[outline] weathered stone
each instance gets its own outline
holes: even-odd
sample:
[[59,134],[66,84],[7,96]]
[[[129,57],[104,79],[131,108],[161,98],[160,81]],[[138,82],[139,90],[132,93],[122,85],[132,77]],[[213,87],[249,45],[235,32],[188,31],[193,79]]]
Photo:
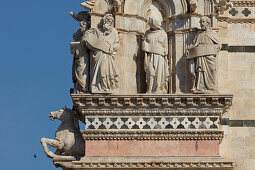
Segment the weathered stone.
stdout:
[[[106,157],[88,157],[76,158],[79,153],[68,154],[68,149],[64,150],[69,156],[50,153],[47,149],[46,142],[60,149],[63,144],[57,140],[42,139],[47,156],[53,157],[54,164],[61,167],[65,170],[98,169],[176,169],[183,170],[187,169],[230,170],[253,170],[254,159],[255,115],[254,99],[255,95],[255,44],[255,2],[251,0],[113,0],[89,0],[80,4],[89,12],[70,13],[73,18],[80,23],[80,27],[74,35],[74,41],[71,45],[71,50],[74,55],[73,70],[74,89],[71,94],[75,110],[80,120],[86,124],[86,130],[82,131],[80,148],[86,143],[86,154]],[[192,41],[203,34],[202,39],[206,45],[202,43],[190,50],[190,58],[200,58],[210,56],[214,59],[201,65],[208,67],[196,72],[198,77],[199,73],[203,73],[202,82],[208,79],[208,74],[212,74],[210,82],[218,93],[208,94],[188,94],[194,85],[189,68],[189,63],[186,59],[186,51],[192,45]],[[109,38],[105,28],[109,20],[109,29],[114,35]],[[203,31],[205,25],[214,36],[206,39],[208,31]],[[163,37],[154,34],[155,24]],[[153,63],[153,67],[148,67],[144,69],[144,64],[149,62]],[[200,92],[209,93],[211,89],[206,87]],[[157,24],[149,21],[149,17],[158,20]],[[154,79],[147,79],[153,71],[158,72],[152,75]],[[178,156],[178,158],[168,157],[163,158],[159,156]],[[102,63],[96,63],[98,58],[102,59]],[[219,43],[223,44],[222,49],[218,48]],[[161,85],[151,86],[154,82]],[[199,20],[205,22],[200,25]],[[213,155],[217,157],[203,157]],[[119,156],[133,156],[131,157],[117,157]],[[144,156],[158,156],[156,157],[142,157]],[[199,65],[196,60],[193,64]],[[92,81],[95,76],[97,81]],[[151,30],[152,34],[146,30]]]

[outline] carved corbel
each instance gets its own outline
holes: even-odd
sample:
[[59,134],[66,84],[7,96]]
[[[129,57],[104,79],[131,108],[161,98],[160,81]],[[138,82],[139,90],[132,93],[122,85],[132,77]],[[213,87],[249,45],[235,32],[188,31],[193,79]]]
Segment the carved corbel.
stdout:
[[233,7],[233,4],[229,1],[231,0],[214,0],[215,2],[215,12],[222,15],[224,14],[224,12]]

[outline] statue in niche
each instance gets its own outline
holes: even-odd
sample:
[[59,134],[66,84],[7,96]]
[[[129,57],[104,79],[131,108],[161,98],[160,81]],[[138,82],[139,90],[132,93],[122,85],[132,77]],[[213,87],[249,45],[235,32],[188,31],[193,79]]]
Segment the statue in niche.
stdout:
[[154,93],[161,94],[166,93],[168,92],[169,70],[169,62],[167,57],[168,51],[168,41],[166,32],[161,28],[161,22],[154,18],[149,18],[149,23],[150,29],[145,33],[146,37],[142,44],[142,48],[145,53],[145,62],[144,66],[145,66],[146,77],[147,91],[146,93]]
[[114,21],[112,14],[106,14],[102,20],[102,25],[100,29],[94,28],[89,30],[85,37],[84,36],[82,41],[87,43],[88,48],[92,51],[92,55],[91,68],[92,68],[91,75],[91,83],[90,87],[91,89],[91,93],[113,93],[117,92],[119,86],[118,85],[119,81],[118,76],[114,62],[114,56],[119,48],[120,45],[117,30],[113,27]]
[[71,53],[74,54],[72,68],[72,78],[74,85],[74,89],[75,89],[77,93],[85,93],[89,91],[89,62],[90,54],[89,50],[84,42],[82,42],[82,37],[85,36],[87,30],[89,29],[90,25],[90,19],[89,14],[85,11],[78,13],[77,15],[70,11],[70,15],[76,20],[80,22],[80,27],[77,31],[77,32],[73,34],[73,39],[75,42],[71,44]]
[[194,93],[208,93],[215,92],[216,90],[216,81],[215,83],[216,75],[216,56],[219,51],[221,47],[217,33],[211,29],[211,20],[207,17],[205,16],[200,19],[201,31],[199,31],[196,35],[192,45],[188,47],[187,54],[187,58],[189,62],[189,67],[190,71],[193,76],[193,86],[191,90]]

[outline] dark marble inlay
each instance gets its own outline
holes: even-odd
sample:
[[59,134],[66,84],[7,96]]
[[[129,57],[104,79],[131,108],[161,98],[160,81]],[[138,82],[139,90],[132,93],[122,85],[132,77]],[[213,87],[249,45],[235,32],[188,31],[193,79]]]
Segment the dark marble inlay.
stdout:
[[239,13],[238,12],[235,8],[233,8],[229,11],[229,15],[230,13],[233,17],[234,16]]
[[245,8],[242,12],[243,15],[247,17],[251,14],[251,11],[247,8]]

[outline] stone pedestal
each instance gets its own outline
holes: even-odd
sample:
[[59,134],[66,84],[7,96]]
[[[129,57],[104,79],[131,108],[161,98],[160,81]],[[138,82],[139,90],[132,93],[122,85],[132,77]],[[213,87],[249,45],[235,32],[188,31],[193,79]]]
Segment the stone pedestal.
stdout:
[[147,169],[192,169],[229,170],[234,168],[233,162],[220,157],[219,148],[224,132],[220,130],[220,123],[221,117],[231,105],[232,99],[232,95],[194,95],[190,94],[170,95],[146,95],[142,94],[134,95],[101,95],[79,94],[71,94],[75,110],[79,116],[81,121],[85,122],[86,128],[82,133],[85,143],[85,157],[79,158],[73,160],[53,159],[55,165],[61,167],[65,170],[74,169]]

